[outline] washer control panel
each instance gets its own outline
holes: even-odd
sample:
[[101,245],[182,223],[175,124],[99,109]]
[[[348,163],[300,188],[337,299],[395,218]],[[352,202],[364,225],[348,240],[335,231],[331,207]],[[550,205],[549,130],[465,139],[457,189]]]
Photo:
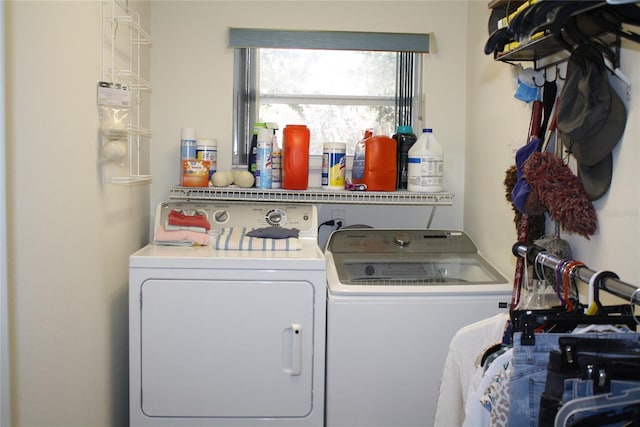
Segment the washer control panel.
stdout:
[[200,202],[171,201],[160,203],[156,210],[155,227],[165,226],[168,222],[168,216],[170,212],[175,211],[187,216],[203,215],[208,221],[212,231],[234,227],[245,227],[249,229],[269,227],[297,228],[300,232],[300,237],[308,237],[317,238],[317,211],[315,205],[305,204],[272,204],[268,202],[247,203],[243,202]]
[[477,248],[468,235],[462,231],[450,230],[388,229],[341,229],[332,234],[328,243],[328,250],[333,253],[387,254],[392,253],[401,254],[414,253],[418,254],[429,253],[477,253]]

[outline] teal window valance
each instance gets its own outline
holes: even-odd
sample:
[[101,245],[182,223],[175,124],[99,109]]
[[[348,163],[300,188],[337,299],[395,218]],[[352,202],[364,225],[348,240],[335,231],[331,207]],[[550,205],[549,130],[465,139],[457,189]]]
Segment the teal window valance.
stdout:
[[324,49],[347,50],[382,51],[429,53],[430,40],[431,34],[403,33],[357,32],[339,31],[316,31],[234,28],[229,28],[229,47],[234,48],[276,48],[299,49]]

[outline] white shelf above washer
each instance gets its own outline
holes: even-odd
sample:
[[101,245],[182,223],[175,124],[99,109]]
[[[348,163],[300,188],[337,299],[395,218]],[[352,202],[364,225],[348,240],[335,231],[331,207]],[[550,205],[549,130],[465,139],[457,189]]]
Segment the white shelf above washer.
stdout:
[[242,188],[234,186],[226,187],[194,187],[172,186],[170,192],[170,199],[195,200],[210,200],[247,201],[260,202],[264,201],[339,204],[404,205],[441,206],[452,206],[453,195],[448,192],[440,192],[428,193],[399,190],[390,192],[332,190],[316,188],[300,191],[294,190],[272,189]]

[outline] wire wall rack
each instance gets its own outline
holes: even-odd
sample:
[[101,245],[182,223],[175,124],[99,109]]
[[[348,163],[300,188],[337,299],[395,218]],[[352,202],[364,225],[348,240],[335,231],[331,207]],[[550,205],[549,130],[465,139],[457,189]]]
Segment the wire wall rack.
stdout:
[[151,36],[141,25],[139,13],[129,10],[128,3],[121,0],[102,0],[102,73],[101,80],[127,86],[132,98],[130,116],[126,126],[128,149],[124,162],[103,162],[103,182],[115,184],[139,184],[151,182],[149,159],[150,144],[152,133],[146,126],[149,119],[144,105],[152,89],[150,81],[145,78],[146,49],[152,46]]
[[268,202],[288,202],[293,203],[297,202],[327,204],[354,204],[399,205],[444,206],[450,206],[453,202],[453,195],[448,192],[426,193],[399,190],[392,192],[358,191],[318,189],[296,190],[270,189],[242,188],[233,186],[227,187],[194,187],[172,186],[170,190],[170,198],[186,200],[214,200]]

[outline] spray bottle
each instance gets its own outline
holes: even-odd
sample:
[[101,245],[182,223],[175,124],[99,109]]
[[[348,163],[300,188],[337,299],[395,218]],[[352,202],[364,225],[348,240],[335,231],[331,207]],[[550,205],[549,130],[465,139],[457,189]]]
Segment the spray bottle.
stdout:
[[278,144],[277,137],[277,133],[278,127],[277,123],[272,122],[268,122],[266,127],[272,131],[272,175],[271,188],[278,189],[282,187],[282,152]]
[[271,189],[272,183],[272,132],[266,128],[261,128],[258,130],[257,141],[256,172],[255,177],[255,184],[256,188],[267,189]]
[[351,180],[353,184],[360,184],[364,183],[365,162],[366,144],[366,140],[372,136],[373,136],[373,129],[366,129],[364,133],[364,137],[357,142],[355,146]]
[[260,122],[258,123],[254,123],[253,133],[252,138],[249,149],[248,156],[247,167],[248,165],[248,171],[253,174],[255,180],[256,174],[256,169],[257,147],[257,142],[258,130],[262,128],[266,128],[266,123]]

